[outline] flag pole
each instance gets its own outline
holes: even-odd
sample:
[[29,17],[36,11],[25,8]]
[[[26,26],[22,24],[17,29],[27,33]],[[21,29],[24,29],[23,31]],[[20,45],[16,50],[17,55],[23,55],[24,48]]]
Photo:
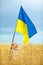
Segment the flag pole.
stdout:
[[11,42],[13,45],[15,35],[15,31],[13,34],[12,42]]
[[14,41],[16,29],[17,24],[16,22],[15,30],[13,34],[12,41],[11,40],[11,45],[10,49],[12,49],[12,45],[14,44]]
[[11,45],[12,44],[14,43],[14,39],[16,30],[17,22],[16,23],[15,30],[13,34]]

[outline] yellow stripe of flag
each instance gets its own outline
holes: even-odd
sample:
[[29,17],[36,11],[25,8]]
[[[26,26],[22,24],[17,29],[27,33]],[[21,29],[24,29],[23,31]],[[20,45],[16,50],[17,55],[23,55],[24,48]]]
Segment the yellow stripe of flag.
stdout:
[[16,32],[18,32],[22,34],[23,34],[24,38],[24,42],[22,43],[27,44],[29,40],[27,27],[26,25],[22,20],[18,19],[16,27]]

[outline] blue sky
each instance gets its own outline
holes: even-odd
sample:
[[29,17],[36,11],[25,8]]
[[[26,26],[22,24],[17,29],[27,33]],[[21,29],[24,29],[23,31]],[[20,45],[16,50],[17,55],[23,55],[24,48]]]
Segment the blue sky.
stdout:
[[[43,37],[42,37],[43,36],[43,0],[18,0],[18,1],[17,0],[0,0],[0,42],[11,42],[12,36],[13,34],[21,5],[21,4],[25,11],[28,15],[34,24],[38,32],[37,34],[31,38],[31,42],[38,43],[39,42],[39,43],[43,43]],[[20,43],[23,39],[22,35],[18,34],[15,35],[15,42],[17,42]],[[5,37],[6,39],[3,38]],[[18,40],[18,38],[20,39]],[[35,40],[37,40],[37,42]],[[37,40],[38,37],[38,40]],[[16,37],[18,37],[16,38]],[[10,38],[11,38],[11,39]],[[39,40],[40,39],[40,40]],[[9,40],[10,40],[10,41]],[[19,41],[19,42],[18,41]]]

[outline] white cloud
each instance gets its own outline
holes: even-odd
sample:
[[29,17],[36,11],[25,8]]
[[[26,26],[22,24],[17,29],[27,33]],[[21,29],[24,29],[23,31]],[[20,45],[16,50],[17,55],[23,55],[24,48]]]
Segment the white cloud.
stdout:
[[30,40],[31,43],[36,44],[43,44],[43,32],[38,32],[37,34],[33,36]]
[[[31,38],[30,37],[30,42],[33,44],[43,44],[43,32],[40,32],[38,33]],[[0,35],[0,42],[4,42],[9,43],[7,42],[11,43],[13,34],[4,34]],[[17,44],[22,44],[23,40],[23,36],[20,34],[16,33],[15,35],[14,42],[19,43]]]
[[36,6],[40,7],[41,6],[43,1],[41,0],[23,0],[22,2],[23,6],[24,4],[29,6],[32,7],[38,7]]
[[[13,34],[3,34],[1,35],[0,36],[0,42],[5,43],[6,42],[7,43],[11,43],[12,41]],[[14,38],[14,42],[19,43],[17,44],[22,44],[23,40],[23,36],[20,34],[16,33]]]

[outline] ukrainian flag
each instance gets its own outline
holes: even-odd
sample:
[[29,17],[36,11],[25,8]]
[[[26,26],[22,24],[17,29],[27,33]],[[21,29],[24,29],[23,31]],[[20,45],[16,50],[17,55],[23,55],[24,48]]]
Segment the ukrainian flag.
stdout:
[[23,34],[24,38],[24,42],[22,43],[27,44],[28,43],[30,38],[35,34],[37,33],[37,32],[34,25],[30,19],[27,15],[23,8],[21,7],[23,6],[21,6],[18,18],[16,28],[16,32],[20,32],[19,33]]

